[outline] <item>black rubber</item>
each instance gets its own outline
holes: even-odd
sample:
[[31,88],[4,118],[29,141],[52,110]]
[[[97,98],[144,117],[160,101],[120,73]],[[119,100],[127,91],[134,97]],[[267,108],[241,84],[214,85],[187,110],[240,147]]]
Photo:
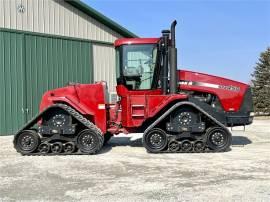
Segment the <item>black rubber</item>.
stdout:
[[[231,144],[231,133],[228,133],[220,127],[212,127],[207,130],[205,134],[203,134],[200,138],[192,140],[186,138],[176,139],[174,135],[167,135],[168,142],[169,142],[167,147],[166,147],[162,150],[150,150],[145,146],[148,152],[155,153],[205,153],[222,152],[227,152]],[[227,141],[222,145],[218,147],[209,143],[209,139],[207,137],[216,131],[223,131],[226,137]]]
[[152,129],[147,133],[143,135],[143,144],[146,149],[150,152],[156,153],[154,152],[159,152],[165,149],[165,147],[167,147],[168,142],[168,138],[166,132],[161,129],[157,128],[153,128],[155,129]]
[[85,129],[78,134],[76,144],[77,142],[77,146],[81,152],[89,154],[94,154],[98,152],[102,148],[104,140],[103,142],[103,140],[96,130],[92,129]]
[[181,147],[182,151],[187,152],[188,152],[192,151],[193,147],[193,146],[192,142],[188,140],[183,140],[185,141],[181,142]]
[[39,136],[36,131],[32,130],[23,130],[14,137],[14,144],[16,151],[22,154],[28,154],[36,151],[41,141]]
[[194,151],[199,153],[204,151],[205,149],[205,145],[204,141],[198,140],[199,141],[195,141],[193,145],[194,145]]
[[[43,111],[26,124],[26,125],[15,134],[13,143],[16,150],[23,155],[59,155],[82,154],[94,154],[98,153],[101,149],[103,145],[104,141],[104,137],[101,130],[95,125],[87,119],[81,114],[70,106],[63,104],[54,104]],[[98,139],[97,144],[98,144],[93,151],[83,150],[83,151],[75,149],[79,146],[76,145],[77,141],[77,137],[80,132],[79,131],[77,135],[73,135],[73,137],[58,135],[57,134],[50,137],[45,137],[37,133],[36,130],[32,130],[35,124],[45,116],[47,112],[52,110],[57,110],[64,111],[68,114],[74,119],[83,125],[82,130],[86,130],[84,128],[90,130],[95,134]],[[36,147],[28,151],[24,151],[18,147],[18,136],[25,131],[31,131],[31,133],[35,134],[35,137],[38,143]],[[42,144],[46,143],[50,144],[50,148],[48,152],[45,147],[42,150]],[[56,150],[53,146],[56,142],[61,143],[60,149]],[[68,149],[64,146],[69,143],[75,145],[72,149]]]
[[106,145],[113,135],[110,133],[105,133],[104,136],[104,143],[102,144]]
[[44,142],[40,144],[38,148],[38,151],[41,153],[46,154],[50,152],[51,148],[51,144],[47,142]]
[[206,133],[207,143],[208,147],[215,151],[226,151],[231,144],[232,140],[232,138],[231,133],[228,133],[227,131],[220,127],[211,127],[207,129]]
[[[165,146],[163,150],[156,150],[154,151],[150,150],[145,143],[144,137],[143,139],[143,144],[147,151],[154,153],[187,153],[210,152],[224,152],[228,150],[231,144],[231,139],[232,139],[230,131],[226,127],[225,125],[202,108],[194,103],[187,101],[183,101],[178,103],[177,103],[170,108],[153,122],[144,132],[143,137],[147,134],[152,130],[157,128],[162,122],[180,107],[192,107],[204,116],[208,125],[209,125],[207,130],[206,128],[206,132],[202,133],[196,138],[192,139],[185,137],[181,137],[181,133],[179,134],[167,134],[168,143],[173,140],[178,142],[181,146],[180,145],[180,150],[176,151],[172,151],[169,146]],[[224,133],[224,137],[226,137],[226,144],[221,146],[217,146],[212,144],[208,140],[209,133],[214,129],[218,129]],[[197,141],[201,141],[204,145],[203,149],[199,148]],[[196,146],[193,145],[196,144]]]
[[63,150],[63,144],[60,142],[56,142],[51,145],[51,149],[52,153],[57,154],[61,153]]
[[73,154],[71,153],[75,152],[76,148],[76,146],[74,142],[68,142],[64,144],[63,147],[64,153],[69,154]]
[[179,151],[181,146],[178,141],[174,140],[171,140],[168,145],[168,150],[172,152],[176,152]]

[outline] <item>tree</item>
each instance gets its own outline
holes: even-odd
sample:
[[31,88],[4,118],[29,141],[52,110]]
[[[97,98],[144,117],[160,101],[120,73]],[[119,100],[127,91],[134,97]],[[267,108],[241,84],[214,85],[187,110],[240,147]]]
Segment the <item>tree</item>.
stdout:
[[253,96],[254,108],[255,112],[259,113],[270,114],[270,47],[268,47],[265,51],[261,53],[257,63],[256,64],[255,69],[252,75],[252,88]]

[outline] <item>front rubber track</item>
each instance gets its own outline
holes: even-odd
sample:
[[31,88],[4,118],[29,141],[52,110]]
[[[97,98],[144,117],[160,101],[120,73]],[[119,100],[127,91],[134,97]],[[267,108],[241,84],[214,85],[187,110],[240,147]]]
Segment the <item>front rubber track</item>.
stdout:
[[[87,119],[81,114],[70,106],[63,104],[54,104],[43,111],[26,124],[26,125],[15,134],[13,143],[15,148],[17,152],[22,154],[23,155],[43,155],[41,156],[48,155],[70,155],[79,154],[77,155],[86,154],[96,154],[101,150],[104,143],[104,137],[101,130],[94,124]],[[50,110],[55,109],[59,109],[59,108],[66,111],[69,114],[76,120],[86,127],[84,128],[90,130],[97,135],[98,141],[98,145],[96,146],[94,151],[87,152],[83,152],[77,149],[78,147],[76,144],[76,139],[79,133],[76,135],[72,142],[75,143],[76,149],[73,153],[65,153],[63,152],[55,154],[49,153],[40,153],[37,148],[35,151],[28,152],[20,151],[22,150],[17,147],[18,142],[17,141],[18,137],[22,132],[26,130],[30,130],[34,132],[37,130],[32,128],[42,117],[44,115]],[[45,139],[42,135],[42,134],[37,133],[40,138],[40,140],[39,144],[50,141],[50,139],[46,137]],[[65,142],[65,140],[61,139],[61,135],[59,141],[60,142]]]

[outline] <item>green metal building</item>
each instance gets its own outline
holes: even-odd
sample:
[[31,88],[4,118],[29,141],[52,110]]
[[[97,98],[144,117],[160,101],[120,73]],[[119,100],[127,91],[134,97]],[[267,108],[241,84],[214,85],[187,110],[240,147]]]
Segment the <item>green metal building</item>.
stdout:
[[115,83],[115,56],[113,43],[117,38],[137,36],[95,10],[80,1],[72,0],[67,1],[61,0],[0,0],[0,135],[12,134],[25,123],[38,113],[39,104],[42,94],[49,89],[64,86],[70,81],[84,83],[91,83],[97,81],[104,80],[108,82],[109,90],[113,95]]

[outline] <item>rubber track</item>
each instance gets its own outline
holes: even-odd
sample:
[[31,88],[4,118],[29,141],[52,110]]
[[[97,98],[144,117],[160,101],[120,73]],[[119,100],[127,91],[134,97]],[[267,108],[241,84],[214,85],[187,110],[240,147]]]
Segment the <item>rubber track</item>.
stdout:
[[[207,119],[216,125],[222,128],[230,134],[230,136],[232,136],[231,133],[225,125],[220,122],[219,121],[204,110],[194,103],[188,101],[184,101],[174,105],[169,109],[161,116],[155,121],[145,130],[144,134],[145,134],[150,130],[156,126],[158,124],[171,113],[176,109],[181,106],[188,105],[193,107],[207,117]],[[205,150],[200,152],[194,151],[177,151],[171,152],[173,151],[165,150],[161,151],[153,152],[147,150],[147,152],[155,154],[153,153],[215,153],[226,152],[229,148],[228,149],[224,151],[224,150],[219,151],[213,150],[210,149],[206,146]],[[204,143],[206,142],[204,141],[203,141]],[[169,137],[170,139],[170,136]]]
[[[206,145],[203,151],[197,152],[199,151],[194,151],[194,146],[191,151],[182,151],[181,149],[178,151],[170,151],[169,149],[161,151],[153,152],[147,150],[148,153],[154,154],[169,153],[220,153],[225,152],[228,150],[224,150],[218,151],[210,149],[206,144],[206,142],[202,140],[199,141],[203,141],[205,144]],[[176,141],[180,144],[182,142],[186,140],[184,140],[180,141],[174,140]],[[190,142],[196,142],[197,140],[193,141]]]
[[51,153],[37,153],[21,154],[24,155],[30,156],[33,155],[48,156],[55,155],[83,155],[94,154],[101,150],[101,149],[103,145],[104,139],[102,131],[94,124],[87,119],[81,114],[77,111],[71,107],[67,105],[63,104],[55,104],[47,108],[35,117],[30,121],[21,129],[15,134],[14,141],[13,140],[14,147],[18,153],[21,153],[17,150],[16,145],[16,136],[22,131],[32,126],[37,123],[38,120],[49,110],[55,108],[60,108],[64,110],[68,113],[74,118],[88,128],[92,130],[97,134],[98,134],[99,141],[100,143],[98,149],[93,153],[84,153],[79,150],[76,152],[70,154],[62,153],[57,154]]

